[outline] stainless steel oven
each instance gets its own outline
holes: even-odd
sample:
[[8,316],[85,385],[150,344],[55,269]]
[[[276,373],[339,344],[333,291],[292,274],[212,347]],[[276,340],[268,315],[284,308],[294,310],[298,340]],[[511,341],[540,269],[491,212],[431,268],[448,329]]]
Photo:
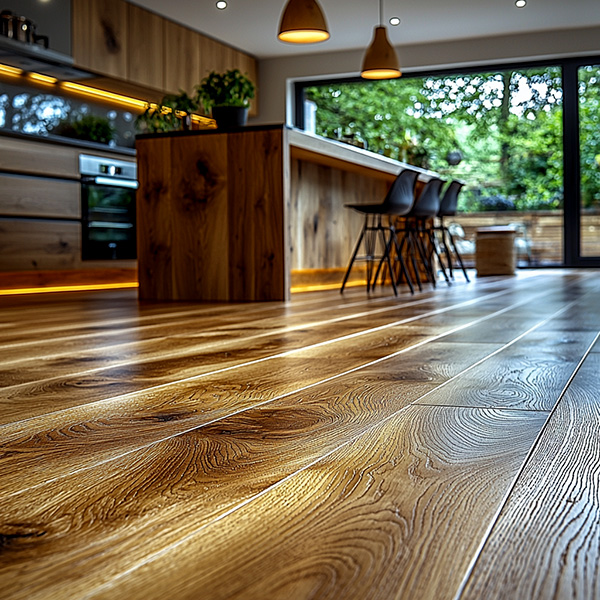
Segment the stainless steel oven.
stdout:
[[136,163],[82,154],[79,158],[79,168],[81,176],[82,218],[82,260],[136,259],[136,190],[138,186]]

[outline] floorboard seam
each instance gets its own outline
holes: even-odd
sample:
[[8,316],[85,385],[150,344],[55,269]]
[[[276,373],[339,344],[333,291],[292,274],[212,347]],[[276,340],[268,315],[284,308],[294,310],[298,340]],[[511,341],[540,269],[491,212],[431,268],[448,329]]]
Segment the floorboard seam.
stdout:
[[477,563],[513,492],[518,482],[536,450],[539,445],[544,434],[550,425],[553,416],[557,410],[571,384],[600,337],[600,332],[598,332],[594,340],[590,345],[576,366],[564,387],[532,445],[514,479],[503,499],[500,504],[498,510],[492,518],[490,524],[483,537],[480,545],[476,551],[461,583],[453,600],[460,600],[476,568]]
[[[368,329],[297,348],[260,358],[170,382],[115,396],[80,405],[76,408],[88,407],[105,403],[124,400],[143,394],[165,389],[169,387],[202,379],[207,377],[258,364],[279,358],[289,357],[293,354],[360,337],[444,313],[454,310],[492,298],[503,293],[499,292],[491,295],[470,300],[426,313],[403,319],[377,327]],[[17,426],[41,418],[46,418],[50,416],[55,416],[72,409],[73,407],[47,413],[33,417],[0,425],[0,432],[3,428]],[[466,327],[479,323],[483,319],[491,318],[516,307],[531,301],[531,297],[515,304],[485,316],[466,325]],[[461,329],[453,329],[442,335],[448,335]],[[439,338],[435,336],[427,339],[433,341]],[[534,298],[544,294],[546,292],[533,295]]]
[[[183,537],[182,539],[155,552],[138,563],[122,572],[84,596],[82,600],[90,599],[100,591],[108,589],[125,577],[178,547],[199,534],[205,529],[231,515],[275,490],[291,479],[325,459],[329,456],[359,439],[409,409],[419,405],[417,399],[377,422],[371,425],[350,439],[324,454],[303,467],[288,475],[255,495],[232,507],[217,517],[209,521]],[[566,310],[578,301],[573,301],[548,318],[530,329],[534,330]],[[461,372],[451,379],[426,393],[423,397],[445,385],[466,372],[485,359],[482,359]],[[507,348],[526,334],[522,334],[506,345]],[[471,411],[473,407],[460,407]],[[488,355],[493,357],[499,350]],[[531,449],[526,458],[530,457]],[[565,389],[572,379],[572,375]],[[565,394],[563,390],[561,397]],[[538,433],[536,440],[540,437]],[[549,420],[549,415],[545,423]],[[541,431],[545,428],[545,424]]]

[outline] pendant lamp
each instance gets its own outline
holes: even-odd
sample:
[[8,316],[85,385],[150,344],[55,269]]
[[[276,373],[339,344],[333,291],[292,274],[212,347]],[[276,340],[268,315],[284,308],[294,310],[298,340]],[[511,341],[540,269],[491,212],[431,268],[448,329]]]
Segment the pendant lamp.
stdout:
[[368,79],[389,79],[401,77],[401,72],[397,55],[387,36],[387,30],[383,23],[383,0],[379,0],[380,20],[380,24],[374,28],[374,34],[371,43],[364,56],[361,72],[361,77]]
[[302,44],[320,42],[327,40],[330,36],[327,27],[326,20],[317,0],[289,0],[282,14],[279,29],[278,38],[285,42]]

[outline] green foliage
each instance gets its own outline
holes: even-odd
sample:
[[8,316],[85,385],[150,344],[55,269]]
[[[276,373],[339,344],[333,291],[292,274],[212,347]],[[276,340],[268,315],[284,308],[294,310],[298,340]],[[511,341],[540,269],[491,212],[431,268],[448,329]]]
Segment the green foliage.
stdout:
[[237,68],[223,73],[212,72],[202,80],[200,84],[196,86],[196,102],[203,105],[207,113],[214,106],[224,106],[247,107],[250,99],[254,98],[255,88],[251,80],[244,75]]
[[135,125],[137,130],[151,133],[164,132],[178,130],[184,127],[183,119],[194,112],[198,110],[198,103],[184,91],[180,89],[179,94],[173,94],[165,95],[161,100],[159,104],[147,104],[145,111],[136,118]]
[[107,144],[112,141],[115,135],[115,129],[107,118],[89,114],[80,115],[73,119],[62,119],[52,131],[53,134],[71,138]]
[[[354,132],[366,139],[369,149],[418,166],[425,166],[448,178],[462,179],[468,183],[460,198],[461,210],[481,210],[492,206],[513,207],[519,210],[551,209],[561,207],[563,202],[562,175],[562,91],[561,70],[557,67],[419,78],[405,78],[390,81],[331,84],[306,88],[306,97],[317,104],[316,122],[318,134],[333,138],[339,130]],[[594,89],[594,100],[587,98],[585,110],[596,115],[590,118],[591,127],[582,126],[582,145],[588,142],[587,160],[592,163],[600,152],[600,129],[597,125],[598,113],[598,85]],[[448,153],[457,150],[462,153],[463,159],[457,166],[450,165],[446,159]],[[591,199],[598,202],[598,187],[596,183]],[[589,178],[600,177],[600,169],[594,169]],[[587,179],[582,176],[582,186],[587,185]]]
[[600,65],[583,67],[579,69],[579,102],[580,124],[581,172],[581,197],[582,207],[586,209],[593,208],[600,208]]

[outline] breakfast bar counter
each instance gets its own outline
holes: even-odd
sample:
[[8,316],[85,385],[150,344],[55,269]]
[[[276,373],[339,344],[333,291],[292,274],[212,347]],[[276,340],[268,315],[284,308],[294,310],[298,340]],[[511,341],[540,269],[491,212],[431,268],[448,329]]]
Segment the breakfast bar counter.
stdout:
[[[344,208],[344,204],[381,201],[397,174],[408,165],[364,150],[315,136],[280,125],[252,126],[230,131],[208,130],[141,135],[137,137],[138,177],[140,185],[137,197],[139,294],[141,299],[225,301],[268,301],[288,299],[292,285],[339,284],[362,222],[359,214]],[[425,182],[433,174],[418,168]]]

